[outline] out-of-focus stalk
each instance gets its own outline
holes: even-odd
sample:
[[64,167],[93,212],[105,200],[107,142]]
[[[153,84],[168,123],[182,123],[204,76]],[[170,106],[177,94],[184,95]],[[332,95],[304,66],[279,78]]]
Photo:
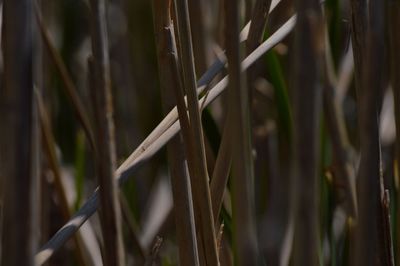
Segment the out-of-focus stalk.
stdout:
[[294,252],[293,259],[294,265],[314,266],[319,265],[318,251],[320,247],[319,243],[319,169],[320,118],[322,97],[322,87],[321,78],[323,66],[322,61],[324,53],[324,26],[319,1],[315,0],[296,0],[295,5],[298,15],[295,33],[293,92],[294,140],[294,167],[292,185],[294,229]]
[[34,265],[34,254],[37,249],[38,242],[39,214],[38,194],[39,182],[39,141],[37,108],[34,100],[33,83],[33,41],[33,9],[31,0],[8,0],[3,1],[2,34],[2,42],[4,66],[4,72],[3,85],[0,90],[0,169],[1,189],[4,193],[3,204],[3,218],[1,242],[1,265]]
[[226,24],[225,34],[229,76],[228,83],[229,115],[233,119],[228,119],[231,134],[232,170],[232,200],[233,232],[234,254],[237,265],[257,265],[258,257],[258,249],[255,224],[254,195],[254,170],[251,140],[251,133],[250,110],[247,87],[245,83],[245,75],[241,70],[241,54],[239,44],[239,3],[237,0],[225,1],[225,26]]

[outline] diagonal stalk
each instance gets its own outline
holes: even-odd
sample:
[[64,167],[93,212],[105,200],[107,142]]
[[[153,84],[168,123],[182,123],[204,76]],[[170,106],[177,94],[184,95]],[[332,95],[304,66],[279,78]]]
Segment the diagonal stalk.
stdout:
[[[166,129],[161,128],[161,134],[158,126],[151,134],[160,136],[158,138],[154,138],[153,142],[147,141],[145,146],[143,142],[133,153],[136,156],[131,156],[117,169],[116,174],[119,184],[123,184],[129,177],[135,171],[159,151],[173,137],[179,132],[180,128],[179,121],[174,121],[171,126]],[[36,263],[40,265],[47,261],[57,250],[61,248],[64,244],[79,228],[90,216],[94,214],[98,206],[98,189],[96,189],[92,195],[88,198],[86,202],[66,224],[39,250],[35,257]],[[263,55],[286,37],[293,29],[296,22],[296,16],[293,16],[279,29],[269,38],[247,57],[242,63],[242,71],[244,71]],[[225,77],[210,90],[206,99],[204,97],[199,100],[200,106],[206,106],[219,96],[227,86],[227,77]],[[177,118],[177,114],[171,114],[172,120]]]
[[[176,229],[179,251],[179,257],[180,265],[199,265],[198,250],[196,240],[196,231],[194,219],[192,197],[184,152],[181,136],[179,134],[172,138],[167,147],[168,159],[170,167]],[[155,31],[159,71],[164,110],[168,111],[175,102],[174,92],[178,90],[182,90],[177,65],[177,50],[174,38],[173,26],[170,15],[170,9],[171,1],[153,1]],[[186,107],[183,96],[178,99],[178,112],[182,122],[183,127],[188,124],[186,112]],[[185,119],[181,119],[183,114]]]

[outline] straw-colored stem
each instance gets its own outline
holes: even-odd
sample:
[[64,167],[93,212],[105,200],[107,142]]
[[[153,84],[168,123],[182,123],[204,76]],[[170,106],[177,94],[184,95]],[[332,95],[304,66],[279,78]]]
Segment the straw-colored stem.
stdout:
[[[181,136],[178,133],[170,142],[167,146],[168,158],[170,166],[170,171],[174,204],[174,212],[179,251],[179,257],[180,265],[199,265],[198,253],[196,239],[196,231],[194,219],[192,196],[187,168]],[[157,53],[159,69],[160,83],[163,101],[163,105],[165,112],[175,105],[175,101],[176,90],[182,90],[179,73],[177,67],[177,50],[174,38],[173,25],[170,16],[170,1],[153,1],[154,19],[156,38]],[[187,119],[185,102],[182,95],[180,104],[178,106],[178,111],[180,116],[184,115]],[[184,125],[188,125],[188,121],[182,120]]]
[[[131,175],[135,171],[151,158],[175,136],[179,132],[180,128],[178,120],[167,127],[159,126],[149,135],[159,135],[155,137],[150,142],[148,137],[138,147],[124,163],[116,170],[116,174],[119,184],[123,184]],[[95,213],[98,207],[98,190],[95,190],[93,194],[88,198],[86,202],[64,226],[59,229],[56,233],[38,252],[35,257],[36,263],[40,265],[47,261],[56,251],[62,247],[65,243],[79,228],[89,217]],[[267,40],[262,44],[242,62],[242,71],[244,71],[257,60],[289,34],[293,29],[297,18],[293,16],[278,30]],[[221,94],[226,87],[227,83],[227,77],[225,77],[209,91],[208,95],[199,100],[199,105],[203,106],[207,106]],[[177,114],[171,113],[172,120],[177,118]],[[160,124],[165,123],[164,119]]]

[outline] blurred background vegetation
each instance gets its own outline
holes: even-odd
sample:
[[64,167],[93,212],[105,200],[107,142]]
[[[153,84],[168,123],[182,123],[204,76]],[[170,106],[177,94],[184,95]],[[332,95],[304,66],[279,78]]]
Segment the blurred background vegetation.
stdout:
[[[36,0],[2,0],[1,4],[2,56],[0,63],[0,226],[2,265],[217,265],[212,253],[216,254],[221,265],[400,265],[400,204],[399,181],[400,141],[396,134],[400,127],[400,1],[396,0],[200,0],[106,0]],[[99,184],[99,168],[109,164],[112,174],[136,149],[146,151],[141,144],[177,102],[182,133],[163,148],[143,164],[116,172],[124,179],[119,192],[113,191],[116,182],[109,187],[116,210],[110,217],[94,214],[73,237],[58,246],[48,241],[85,203]],[[200,96],[204,96],[226,76],[230,74],[228,89],[205,107],[200,100],[202,127],[196,128],[195,112],[190,100],[190,77],[198,79],[217,62],[225,62]],[[276,32],[284,28],[288,19],[297,13],[297,24],[265,53],[257,54],[257,61],[241,75],[239,62]],[[122,244],[108,244],[106,234],[121,235]],[[247,40],[239,44],[239,33],[250,20],[255,21],[242,34]],[[185,35],[185,15],[190,17],[191,38]],[[104,219],[114,221],[119,229],[104,228]],[[182,101],[184,93],[188,95],[188,115]],[[94,51],[98,48],[106,59],[99,59]],[[112,245],[121,252],[115,256],[110,250]],[[109,146],[108,159],[100,155]],[[183,13],[187,4],[189,13]]]

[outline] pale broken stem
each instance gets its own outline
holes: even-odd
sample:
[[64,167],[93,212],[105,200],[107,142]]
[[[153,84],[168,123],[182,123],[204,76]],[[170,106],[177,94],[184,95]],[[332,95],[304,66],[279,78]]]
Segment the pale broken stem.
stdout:
[[[122,165],[117,170],[116,175],[120,184],[124,183],[134,171],[135,171],[154,155],[174,136],[179,132],[180,128],[179,121],[174,121],[169,128],[165,130],[159,126],[150,134],[160,136],[152,141],[151,143],[148,136],[147,143],[142,143]],[[98,189],[93,193],[86,202],[70,220],[70,221],[61,228],[38,252],[35,257],[36,264],[40,265],[47,261],[79,228],[90,216],[94,214],[98,206]],[[244,71],[258,59],[277,44],[283,40],[293,29],[296,22],[296,16],[294,15],[279,29],[269,38],[247,57],[242,63],[242,71]],[[204,101],[204,106],[206,106],[219,96],[227,86],[227,76],[211,89],[205,102],[204,97],[200,99],[200,103]],[[171,113],[169,119],[177,119],[177,114],[175,109],[175,114]],[[161,128],[162,132],[154,132]]]
[[[165,117],[140,145],[125,161],[120,167],[121,170],[124,169],[140,156],[148,147],[176,121],[178,116],[176,106]],[[197,95],[201,94],[206,89],[206,85],[210,83],[219,72],[224,68],[226,61],[225,56],[219,56],[215,61],[201,77],[197,83]],[[251,22],[248,22],[242,30],[240,34],[240,42],[245,42],[248,38]],[[270,7],[269,13],[271,13],[282,0],[273,0]],[[202,110],[204,106],[204,100],[202,104]],[[289,18],[288,22],[291,20]]]

